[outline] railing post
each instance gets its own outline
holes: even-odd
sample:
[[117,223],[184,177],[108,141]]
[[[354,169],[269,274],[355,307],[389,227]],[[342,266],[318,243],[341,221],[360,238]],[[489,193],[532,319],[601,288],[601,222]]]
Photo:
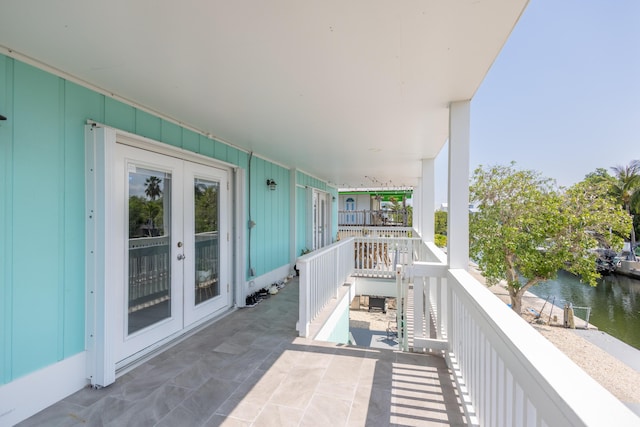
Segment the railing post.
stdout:
[[415,337],[423,338],[427,338],[424,326],[425,315],[424,304],[424,277],[420,276],[414,276],[413,287],[413,303],[414,307],[413,312],[413,318],[414,320],[413,325],[414,347],[415,347]]
[[341,259],[341,251],[339,247],[334,253],[334,262],[335,268],[334,283],[337,285],[334,287],[333,298],[337,299],[339,295],[339,289],[342,284],[341,282],[342,280],[341,274],[342,270]]
[[310,313],[310,290],[311,280],[309,268],[309,263],[305,261],[301,261],[299,267],[300,274],[299,279],[299,312],[298,331],[300,337],[307,337],[309,333]]

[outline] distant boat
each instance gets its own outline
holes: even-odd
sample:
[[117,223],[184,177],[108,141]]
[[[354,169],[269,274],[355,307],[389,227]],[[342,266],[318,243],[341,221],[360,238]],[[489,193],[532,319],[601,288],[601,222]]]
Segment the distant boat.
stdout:
[[620,259],[615,251],[609,249],[597,250],[596,267],[596,271],[602,275],[606,275],[611,274],[616,272],[621,263]]

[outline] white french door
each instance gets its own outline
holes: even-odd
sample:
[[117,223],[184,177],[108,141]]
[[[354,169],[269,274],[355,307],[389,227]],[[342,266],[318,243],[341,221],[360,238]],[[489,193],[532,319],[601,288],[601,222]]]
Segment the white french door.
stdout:
[[116,276],[123,279],[115,284],[115,360],[120,362],[229,306],[229,245],[228,226],[229,220],[228,171],[121,144],[116,144],[115,156],[114,191],[115,208],[114,229],[123,231],[114,236]]
[[332,243],[331,228],[330,220],[331,216],[331,194],[313,189],[312,192],[312,249],[319,249]]

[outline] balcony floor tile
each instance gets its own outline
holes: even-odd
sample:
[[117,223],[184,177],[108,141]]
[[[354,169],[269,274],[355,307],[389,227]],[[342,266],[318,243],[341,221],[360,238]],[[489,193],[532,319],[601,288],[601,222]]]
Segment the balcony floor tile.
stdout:
[[298,338],[295,329],[298,311],[298,282],[294,279],[279,293],[254,307],[237,310],[117,379],[115,384],[99,390],[83,389],[22,422],[19,426],[66,426],[137,425],[160,426],[312,426],[465,425],[452,375],[441,357],[343,345]]

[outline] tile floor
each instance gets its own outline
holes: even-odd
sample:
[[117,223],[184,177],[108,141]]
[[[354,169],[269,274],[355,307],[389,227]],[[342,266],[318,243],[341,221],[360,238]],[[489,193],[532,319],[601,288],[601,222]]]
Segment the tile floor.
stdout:
[[298,288],[295,279],[276,295],[252,308],[238,310],[119,378],[113,385],[100,390],[84,389],[22,422],[20,426],[356,426],[427,426],[466,425],[451,375],[441,357],[335,344],[298,338],[296,331]]

